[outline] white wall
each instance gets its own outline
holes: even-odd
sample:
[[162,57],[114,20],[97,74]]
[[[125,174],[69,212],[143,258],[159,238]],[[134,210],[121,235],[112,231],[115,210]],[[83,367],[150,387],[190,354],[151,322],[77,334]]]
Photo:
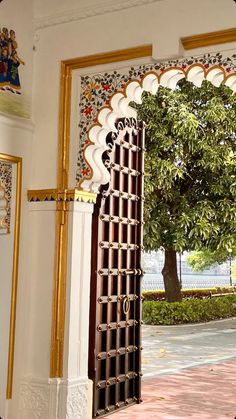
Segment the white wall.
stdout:
[[28,251],[28,273],[30,284],[30,289],[28,305],[28,315],[29,315],[26,347],[27,351],[27,365],[24,371],[23,377],[36,377],[39,379],[48,378],[50,369],[50,349],[51,335],[52,315],[54,268],[54,254],[55,250],[54,246],[56,203],[52,202],[45,203],[28,203],[29,215],[28,219],[30,239]]
[[34,8],[35,16],[38,17],[42,17],[46,15],[49,15],[57,13],[64,13],[68,11],[68,6],[71,11],[71,9],[75,9],[93,4],[95,5],[102,4],[103,0],[96,0],[96,2],[93,1],[95,0],[86,0],[86,2],[83,0],[70,0],[69,4],[63,0],[50,0],[50,2],[47,0],[36,1],[34,3]]
[[[5,408],[11,409],[11,407],[17,398],[17,384],[27,361],[24,355],[26,347],[28,320],[28,307],[29,297],[28,292],[30,288],[29,279],[27,275],[28,260],[27,247],[29,237],[28,234],[28,206],[26,193],[28,186],[28,181],[30,170],[30,160],[32,140],[32,133],[33,127],[31,122],[0,115],[0,152],[4,154],[9,154],[15,156],[22,157],[23,161],[22,196],[21,221],[20,248],[19,279],[18,292],[16,333],[15,352],[14,383],[13,390],[13,402],[5,402]],[[1,276],[0,287],[4,288],[7,294],[5,294],[4,309],[1,314],[6,316],[9,311],[9,296],[11,284],[12,267],[14,216],[14,198],[13,201],[13,208],[11,229],[12,233],[9,237],[5,236],[1,236],[0,254],[1,262]],[[5,362],[4,369],[1,367],[1,395],[5,400],[6,388],[4,391],[5,383],[4,375],[7,367],[6,360],[7,356],[4,352]],[[9,327],[9,316],[1,319],[1,326],[3,321],[5,322],[5,328],[1,329],[1,333],[5,336],[4,339],[8,339]],[[3,249],[4,240],[8,241],[10,248],[6,255]],[[8,416],[3,416],[4,419]]]
[[[236,8],[233,0],[164,0],[150,4],[103,15],[56,25],[63,17],[63,13],[58,15],[56,20],[51,17],[51,25],[37,31],[38,39],[36,44],[33,99],[34,117],[37,126],[33,154],[33,171],[31,179],[31,187],[56,187],[58,131],[59,86],[60,60],[102,52],[151,43],[155,45],[155,56],[160,59],[179,54],[179,38],[183,36],[228,28],[235,26]],[[41,17],[40,24],[44,25],[42,15],[45,15],[45,25],[50,21],[50,13],[54,10],[55,14],[62,10],[62,2],[58,4],[57,0],[52,0],[48,9],[41,0],[36,0],[35,12]],[[44,172],[40,171],[40,161],[44,159]],[[99,1],[96,8],[99,12]],[[71,6],[76,6],[74,1]]]
[[0,279],[1,308],[0,313],[1,335],[0,364],[0,379],[1,409],[0,414],[3,419],[16,417],[16,415],[11,416],[11,412],[18,399],[18,383],[27,362],[25,355],[28,323],[28,304],[30,299],[28,293],[30,289],[29,278],[27,274],[28,260],[27,249],[28,237],[28,213],[27,192],[30,174],[31,156],[31,149],[33,137],[33,126],[31,121],[13,116],[14,114],[23,115],[30,119],[32,88],[33,58],[33,6],[31,0],[23,0],[19,2],[8,0],[0,3],[1,27],[15,30],[18,46],[17,51],[20,58],[25,62],[25,66],[20,65],[19,72],[22,90],[22,96],[17,96],[11,93],[0,92],[0,153],[22,157],[23,163],[22,196],[21,221],[20,248],[19,278],[17,309],[14,376],[13,395],[13,401],[6,402],[6,377],[8,350],[9,328],[9,314],[12,279],[12,265],[14,230],[14,198],[13,201],[11,234],[7,236],[1,236],[0,251],[1,268]]

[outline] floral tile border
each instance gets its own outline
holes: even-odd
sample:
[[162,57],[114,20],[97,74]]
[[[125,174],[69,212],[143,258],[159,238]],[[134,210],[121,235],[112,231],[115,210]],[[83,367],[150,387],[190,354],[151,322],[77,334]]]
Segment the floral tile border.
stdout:
[[12,187],[12,165],[11,163],[7,163],[0,160],[0,182],[3,187],[5,191],[7,202],[8,203],[7,210],[6,225],[7,223],[7,233],[10,233],[11,212],[11,207]]
[[77,184],[84,178],[89,176],[91,170],[84,158],[84,149],[89,142],[87,134],[90,127],[96,120],[99,109],[109,103],[110,96],[123,88],[127,82],[134,79],[139,80],[149,71],[153,71],[160,73],[168,67],[177,66],[181,67],[186,70],[190,66],[195,63],[200,63],[206,68],[217,65],[223,67],[229,74],[236,71],[236,54],[225,57],[223,53],[219,52],[214,54],[209,54],[181,59],[171,60],[164,62],[158,62],[151,64],[145,64],[138,66],[124,68],[118,71],[104,72],[96,74],[81,76],[80,110],[79,131],[79,148],[76,179]]

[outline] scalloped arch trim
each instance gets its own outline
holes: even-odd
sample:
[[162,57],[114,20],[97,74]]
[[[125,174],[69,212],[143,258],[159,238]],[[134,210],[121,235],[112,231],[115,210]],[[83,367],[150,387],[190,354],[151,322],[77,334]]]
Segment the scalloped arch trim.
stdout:
[[214,86],[218,87],[223,83],[236,93],[236,72],[227,74],[224,68],[220,66],[213,66],[207,69],[201,64],[194,64],[186,69],[179,67],[170,67],[166,69],[160,74],[154,71],[147,72],[141,80],[132,80],[127,83],[122,91],[117,92],[110,97],[109,104],[98,111],[97,118],[97,123],[93,124],[88,131],[88,138],[89,142],[84,151],[84,157],[91,169],[91,176],[82,180],[79,187],[83,190],[98,193],[100,186],[105,184],[109,181],[110,177],[109,173],[102,160],[102,155],[108,148],[106,141],[107,135],[111,132],[118,132],[115,123],[118,118],[136,118],[136,111],[128,105],[131,101],[142,104],[142,93],[146,91],[156,95],[159,86],[167,87],[174,90],[178,82],[184,78],[200,88],[204,80],[211,82]]

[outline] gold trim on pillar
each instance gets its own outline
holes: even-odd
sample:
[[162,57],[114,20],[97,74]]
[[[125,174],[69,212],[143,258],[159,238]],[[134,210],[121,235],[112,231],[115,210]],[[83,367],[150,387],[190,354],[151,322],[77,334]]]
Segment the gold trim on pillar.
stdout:
[[66,282],[67,260],[68,232],[68,202],[63,201],[61,202],[57,201],[56,226],[56,237],[55,260],[55,279],[54,283],[53,306],[52,340],[51,343],[51,358],[50,373],[51,377],[63,377],[63,363],[64,341],[65,318],[66,300]]
[[28,190],[27,194],[29,202],[49,202],[53,201],[58,202],[78,202],[95,203],[97,195],[93,193],[80,190],[75,188],[76,189],[67,189],[63,190],[55,189],[30,190]]
[[17,294],[18,276],[19,254],[19,247],[20,225],[21,199],[22,173],[22,158],[4,154],[0,154],[0,160],[2,160],[17,165],[16,192],[15,222],[14,231],[14,241],[13,258],[12,281],[11,301],[10,318],[9,340],[8,361],[7,385],[6,392],[6,398],[11,400],[12,396],[13,377],[14,361],[15,338],[16,318],[16,310]]
[[[64,61],[61,63],[60,94],[59,127],[58,168],[58,176],[57,191],[66,191],[68,187],[69,154],[70,142],[70,122],[72,71],[93,66],[129,60],[144,57],[152,57],[152,45],[145,45],[138,47],[81,57]],[[60,200],[56,199],[57,205],[56,228],[55,272],[53,302],[52,336],[51,349],[51,358],[50,377],[63,377],[63,360],[64,338],[66,295],[66,280],[67,258],[68,222],[68,203],[69,199]],[[59,193],[54,191],[51,196],[58,197]],[[33,191],[29,191],[29,199],[31,200]],[[84,195],[82,200],[86,200],[89,197]],[[93,197],[92,202],[97,198]]]
[[235,42],[236,40],[236,28],[232,28],[228,29],[212,32],[201,34],[184,37],[180,38],[183,46],[185,50],[188,50],[203,47],[220,44],[231,42]]

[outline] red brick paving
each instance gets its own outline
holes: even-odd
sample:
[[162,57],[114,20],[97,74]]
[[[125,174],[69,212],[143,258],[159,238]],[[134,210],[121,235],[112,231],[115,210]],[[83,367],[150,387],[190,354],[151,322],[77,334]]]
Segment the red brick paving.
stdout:
[[183,372],[173,375],[156,377],[151,379],[147,379],[143,381],[142,393],[143,403],[128,408],[112,415],[113,419],[145,419],[149,417],[152,419],[186,419],[190,418],[195,419],[222,419],[226,418],[235,419],[236,415],[236,358],[234,360],[219,364],[209,365],[186,370]]

